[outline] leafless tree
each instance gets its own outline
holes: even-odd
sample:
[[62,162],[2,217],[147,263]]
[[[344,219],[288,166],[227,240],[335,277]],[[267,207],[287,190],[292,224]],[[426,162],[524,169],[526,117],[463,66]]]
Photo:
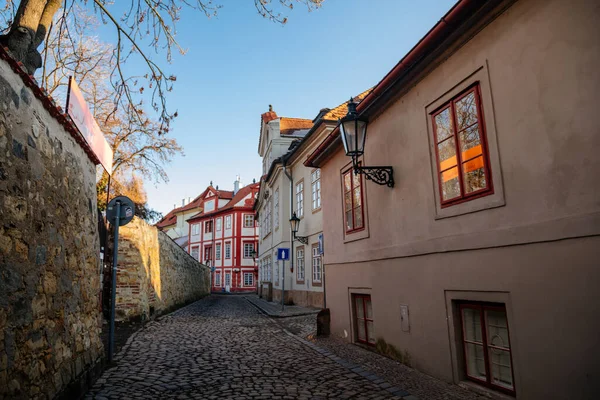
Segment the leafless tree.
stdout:
[[[176,78],[167,74],[141,46],[149,41],[150,49],[158,53],[164,52],[168,62],[174,50],[184,53],[176,38],[176,25],[184,9],[192,9],[212,18],[222,7],[218,0],[119,0],[128,6],[121,15],[114,15],[114,0],[66,0],[63,6],[63,0],[6,0],[4,15],[8,14],[7,23],[7,34],[0,36],[0,44],[7,46],[17,60],[21,61],[31,75],[42,66],[42,58],[38,49],[51,29],[56,15],[62,9],[62,21],[56,29],[64,30],[68,28],[67,21],[75,3],[79,3],[91,9],[99,15],[104,23],[113,25],[117,33],[117,42],[114,48],[115,62],[111,77],[119,105],[122,97],[135,108],[139,107],[132,93],[137,90],[132,83],[139,81],[141,77],[129,77],[124,73],[123,64],[133,55],[140,57],[147,66],[147,71],[143,76],[150,93],[150,105],[159,116],[159,133],[168,132],[170,124],[175,114],[168,111],[166,103],[167,93],[172,90],[172,85]],[[296,4],[302,4],[310,10],[320,7],[324,0],[253,0],[258,13],[264,17],[279,23],[286,23],[287,19],[279,10],[290,9]]]

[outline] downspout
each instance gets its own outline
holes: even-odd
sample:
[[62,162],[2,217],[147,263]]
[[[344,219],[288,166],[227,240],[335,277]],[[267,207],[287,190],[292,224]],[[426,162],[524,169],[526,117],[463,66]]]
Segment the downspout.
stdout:
[[[293,177],[291,173],[288,169],[286,163],[287,160],[284,155],[282,158],[283,172],[288,178],[290,182],[290,219],[293,214],[293,201],[294,197],[293,188]],[[290,268],[293,272],[294,264],[294,241],[293,234],[290,226]],[[285,295],[282,293],[282,297]],[[293,282],[293,279],[290,281]]]

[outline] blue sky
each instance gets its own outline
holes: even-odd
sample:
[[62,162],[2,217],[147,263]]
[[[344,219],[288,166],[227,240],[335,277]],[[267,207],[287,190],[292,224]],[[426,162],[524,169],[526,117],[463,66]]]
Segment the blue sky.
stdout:
[[185,56],[176,55],[171,65],[164,66],[168,73],[178,76],[175,87],[169,98],[169,108],[180,113],[170,134],[184,147],[185,157],[176,157],[166,168],[170,181],[156,185],[149,181],[146,185],[150,207],[166,214],[184,198],[196,196],[212,181],[222,189],[231,189],[236,175],[240,173],[244,185],[260,177],[262,163],[257,153],[260,117],[271,103],[279,116],[314,118],[322,107],[334,107],[378,82],[454,4],[455,0],[325,0],[323,8],[309,13],[301,5],[286,14],[290,19],[284,27],[258,16],[251,0],[220,0],[223,6],[217,18],[207,19],[203,14],[186,11],[178,26],[177,37],[181,45],[189,51]]

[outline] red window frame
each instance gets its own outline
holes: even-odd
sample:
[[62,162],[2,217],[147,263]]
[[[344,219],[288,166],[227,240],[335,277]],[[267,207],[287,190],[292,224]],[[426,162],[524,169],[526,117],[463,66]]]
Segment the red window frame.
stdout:
[[[344,228],[346,233],[352,233],[364,230],[365,226],[364,213],[364,205],[363,184],[362,177],[358,175],[360,194],[361,220],[362,224],[360,227],[356,227],[354,211],[357,207],[355,204],[355,199],[353,193],[356,188],[353,175],[354,173],[352,168],[342,173],[342,198],[344,214]],[[348,229],[347,217],[347,213],[345,197],[349,192],[351,195],[352,210],[351,214],[352,218],[352,229]],[[350,174],[350,190],[346,192],[345,177]]]
[[[370,346],[375,346],[376,339],[369,334],[368,322],[374,322],[373,318],[367,318],[367,301],[371,302],[372,307],[372,303],[371,296],[366,294],[353,294],[352,297],[355,325],[356,340],[361,343],[366,344]],[[359,323],[364,325],[366,340],[360,339],[358,334],[359,328]],[[364,317],[359,317],[358,313],[357,302],[362,300],[363,308]],[[368,341],[371,336],[374,342]]]
[[[490,365],[489,348],[494,347],[488,341],[488,331],[485,316],[485,310],[501,311],[506,314],[506,307],[502,304],[478,303],[465,302],[460,304],[460,317],[462,337],[461,337],[464,362],[464,368],[465,376],[470,380],[491,388],[515,396],[514,364],[512,357],[512,349],[510,343],[510,329],[507,317],[507,326],[509,346],[508,350],[504,349],[502,351],[508,351],[510,355],[512,382],[513,388],[512,390],[502,386],[494,384],[491,379]],[[469,375],[467,362],[466,343],[470,343],[476,345],[482,345],[484,352],[484,357],[486,376],[485,380]],[[463,309],[473,309],[479,311],[480,315],[480,323],[482,339],[482,343],[473,342],[466,339],[465,326],[463,315]]]
[[[493,184],[489,160],[489,156],[487,138],[485,130],[485,120],[481,100],[481,92],[479,83],[478,82],[463,91],[435,110],[431,115],[436,159],[438,188],[441,208],[443,208],[468,201],[485,196],[490,195],[494,193]],[[487,187],[465,194],[463,178],[464,178],[463,165],[471,161],[476,159],[479,155],[466,160],[462,160],[463,154],[460,150],[459,134],[476,124],[478,124],[480,140],[482,149],[481,155],[483,160],[483,166]],[[475,99],[477,114],[477,122],[470,125],[457,132],[457,126],[456,109],[455,104],[471,93],[475,94]],[[459,180],[460,196],[451,199],[444,200],[442,186],[442,173],[450,170],[457,167],[459,175]],[[441,169],[438,144],[449,140],[452,138],[455,140],[456,164],[443,170]],[[435,117],[449,108],[452,118],[452,124],[453,134],[439,142],[438,139]]]
[[204,233],[212,233],[212,220],[205,222],[205,228]]

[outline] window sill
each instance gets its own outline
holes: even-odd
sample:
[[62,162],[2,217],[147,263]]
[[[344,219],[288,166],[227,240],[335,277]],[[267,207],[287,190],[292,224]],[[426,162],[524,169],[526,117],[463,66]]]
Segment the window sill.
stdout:
[[463,380],[458,383],[458,386],[470,391],[486,397],[493,400],[514,400],[516,397],[492,389],[487,387],[483,386],[471,381]]
[[314,209],[312,210],[312,214],[315,214],[321,211],[323,209],[320,207],[316,209]]
[[312,286],[317,287],[322,287],[322,281],[312,281]]

